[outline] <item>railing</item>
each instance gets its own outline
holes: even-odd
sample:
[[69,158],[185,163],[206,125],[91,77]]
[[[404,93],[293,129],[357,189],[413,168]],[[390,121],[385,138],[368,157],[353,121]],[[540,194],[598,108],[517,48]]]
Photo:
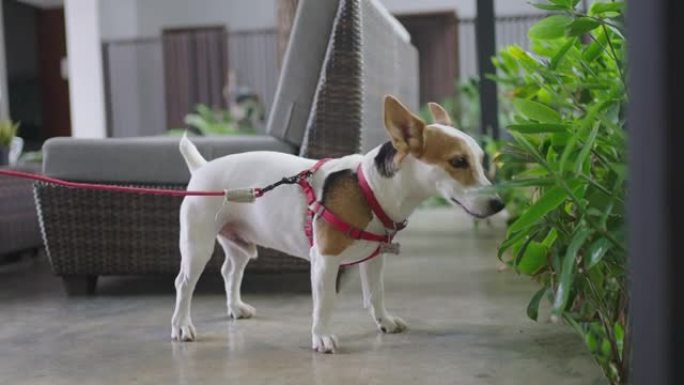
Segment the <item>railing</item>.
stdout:
[[[158,135],[173,127],[168,127],[165,100],[166,85],[165,78],[163,37],[111,41],[103,44],[104,71],[105,75],[109,135],[115,137]],[[274,29],[231,32],[227,34],[228,56],[229,70],[235,74],[236,85],[240,88],[250,90],[259,96],[268,111],[273,100],[279,73],[277,62],[277,34]],[[222,89],[226,84],[216,85]]]
[[[103,48],[107,97],[108,127],[110,136],[120,137],[131,136],[158,135],[173,127],[168,127],[165,98],[164,56],[163,38],[154,38],[107,42]],[[227,33],[229,70],[234,71],[237,85],[249,89],[258,95],[264,104],[265,111],[269,111],[277,86],[279,71],[277,61],[277,32],[272,29]],[[528,49],[527,30],[545,15],[521,15],[496,18],[496,41],[498,50],[509,44],[517,44]],[[475,19],[460,19],[458,23],[459,65],[459,78],[464,79],[477,75],[477,61],[475,27]]]
[[[496,28],[496,43],[497,51],[508,45],[515,44],[519,45],[525,49],[529,49],[529,41],[527,37],[527,30],[538,21],[547,15],[539,14],[541,15],[528,15],[500,16],[495,18]],[[476,19],[470,18],[468,19],[459,19],[458,24],[459,57],[460,79],[466,79],[478,75],[477,51],[476,42],[475,25]]]

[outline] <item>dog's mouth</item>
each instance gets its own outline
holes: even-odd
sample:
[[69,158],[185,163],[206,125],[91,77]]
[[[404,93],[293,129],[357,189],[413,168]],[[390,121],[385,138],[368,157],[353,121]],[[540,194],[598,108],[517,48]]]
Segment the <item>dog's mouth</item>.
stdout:
[[452,201],[460,206],[465,212],[474,217],[481,219],[488,217],[488,215],[485,215],[473,212],[464,205],[459,201],[454,198],[450,198],[451,200]]

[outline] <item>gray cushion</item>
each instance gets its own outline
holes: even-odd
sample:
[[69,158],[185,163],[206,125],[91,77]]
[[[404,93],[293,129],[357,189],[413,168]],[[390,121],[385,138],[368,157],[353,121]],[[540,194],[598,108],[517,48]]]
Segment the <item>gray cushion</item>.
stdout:
[[[147,137],[146,138],[94,139],[52,138],[43,145],[44,161],[44,173],[49,176],[78,181],[165,184],[185,184],[189,179],[188,169],[178,150],[179,137]],[[225,155],[249,151],[271,151],[295,153],[294,147],[270,136],[229,136],[227,137],[191,137],[192,141],[207,160],[211,160]]]
[[300,0],[286,51],[273,105],[269,115],[267,130],[269,134],[297,146],[301,145],[315,92],[325,55],[339,2],[338,0]]

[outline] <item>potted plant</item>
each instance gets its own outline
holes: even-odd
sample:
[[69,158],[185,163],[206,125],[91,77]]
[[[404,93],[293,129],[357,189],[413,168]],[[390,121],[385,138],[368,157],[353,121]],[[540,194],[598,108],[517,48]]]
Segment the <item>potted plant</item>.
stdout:
[[9,163],[9,159],[10,147],[19,127],[19,123],[14,123],[9,120],[2,120],[0,123],[0,166],[6,165]]

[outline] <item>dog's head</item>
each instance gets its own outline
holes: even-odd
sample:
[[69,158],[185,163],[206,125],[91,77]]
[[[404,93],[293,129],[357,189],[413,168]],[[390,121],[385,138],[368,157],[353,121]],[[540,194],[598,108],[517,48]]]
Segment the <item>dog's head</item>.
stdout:
[[377,165],[386,168],[393,167],[399,169],[403,160],[408,156],[414,157],[420,163],[418,180],[451,202],[461,206],[471,215],[482,218],[495,214],[504,208],[504,204],[497,194],[478,191],[483,187],[492,185],[485,175],[483,166],[484,152],[473,138],[453,127],[448,114],[442,107],[435,103],[430,103],[429,106],[435,122],[428,125],[394,97],[386,95],[384,106],[384,120],[386,129],[390,135],[394,154],[390,159],[384,159],[392,164]]

